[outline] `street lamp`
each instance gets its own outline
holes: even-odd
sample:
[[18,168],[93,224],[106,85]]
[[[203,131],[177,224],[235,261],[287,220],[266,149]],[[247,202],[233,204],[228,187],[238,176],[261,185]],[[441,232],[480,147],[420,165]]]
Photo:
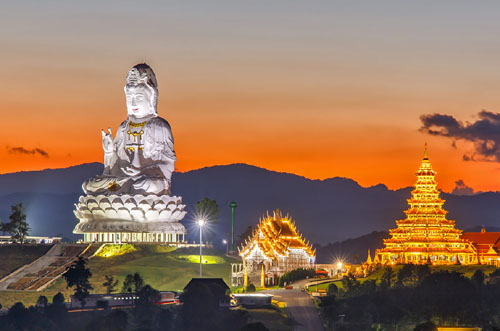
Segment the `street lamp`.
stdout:
[[223,242],[224,245],[226,245],[226,255],[228,255],[228,244],[227,240],[224,239]]
[[341,273],[342,268],[343,264],[343,263],[339,261],[337,264],[337,274]]
[[234,201],[233,201],[229,203],[229,207],[231,208],[232,221],[231,222],[231,251],[233,252],[235,251],[234,242],[234,222],[235,208],[237,207],[237,203]]
[[202,229],[205,222],[203,219],[201,219],[197,221],[197,222],[200,228],[200,278],[202,278]]

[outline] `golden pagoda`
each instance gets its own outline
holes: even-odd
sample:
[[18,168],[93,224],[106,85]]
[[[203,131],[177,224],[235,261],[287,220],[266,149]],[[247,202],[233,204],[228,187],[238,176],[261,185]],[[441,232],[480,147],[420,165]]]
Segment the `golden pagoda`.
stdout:
[[269,285],[278,285],[279,277],[289,271],[299,268],[313,268],[315,259],[315,251],[310,244],[306,242],[298,232],[294,222],[288,215],[284,216],[278,209],[272,215],[268,215],[262,218],[250,237],[239,249],[239,254],[242,258],[243,262],[243,267],[241,271],[244,273],[244,287],[250,283],[258,284],[262,287]]
[[376,250],[375,259],[382,264],[408,263],[421,264],[427,263],[438,264],[468,264],[477,263],[477,256],[471,241],[460,238],[462,231],[455,228],[455,221],[446,219],[447,211],[443,209],[444,200],[440,198],[440,194],[435,179],[436,172],[433,170],[428,157],[426,143],[424,157],[417,173],[417,181],[411,194],[411,198],[407,200],[409,207],[405,212],[407,217],[403,220],[396,221],[397,228],[389,230],[391,238],[384,240],[385,248]]

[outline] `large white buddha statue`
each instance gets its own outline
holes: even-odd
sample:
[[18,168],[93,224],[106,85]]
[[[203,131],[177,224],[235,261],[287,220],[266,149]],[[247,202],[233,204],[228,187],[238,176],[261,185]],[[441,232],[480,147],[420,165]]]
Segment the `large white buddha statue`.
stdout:
[[104,152],[104,163],[105,169],[103,175],[88,180],[82,185],[86,194],[107,194],[114,193],[145,194],[149,193],[162,194],[169,194],[171,177],[176,159],[172,134],[170,126],[167,121],[157,115],[157,109],[158,91],[156,78],[151,68],[145,64],[138,64],[129,71],[125,88],[128,117],[120,126],[114,140],[110,129],[106,132],[102,131],[102,140]]
[[[113,139],[111,129],[106,132],[102,131],[102,142],[104,153],[104,173],[88,180],[82,184],[86,196],[82,196],[76,206],[75,214],[80,221],[75,229],[75,233],[93,233],[86,241],[115,241],[117,237],[122,241],[147,241],[145,240],[126,240],[128,235],[120,235],[114,230],[129,230],[159,233],[168,232],[173,229],[178,234],[185,234],[185,228],[178,222],[186,213],[179,197],[170,197],[171,177],[176,159],[172,133],[169,123],[157,115],[158,86],[154,71],[146,64],[138,64],[129,71],[126,80],[125,91],[128,116],[127,120],[123,121]],[[104,231],[109,232],[110,239],[97,238],[100,232],[103,238],[107,237]],[[152,223],[156,224],[140,225],[136,223]],[[139,237],[130,233],[129,237]],[[165,223],[163,229],[161,223]]]

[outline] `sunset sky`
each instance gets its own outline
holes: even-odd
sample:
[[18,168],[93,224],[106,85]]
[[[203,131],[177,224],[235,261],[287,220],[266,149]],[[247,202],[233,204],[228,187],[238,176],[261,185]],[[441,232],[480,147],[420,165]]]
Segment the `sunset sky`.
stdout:
[[[113,134],[126,115],[123,87],[127,71],[138,62],[146,62],[155,70],[159,85],[159,112],[172,126],[178,160],[176,169],[182,171],[220,164],[243,163],[317,179],[339,176],[352,178],[365,187],[382,183],[393,189],[413,185],[426,141],[429,146],[429,155],[441,189],[451,191],[459,179],[477,191],[500,190],[500,119],[493,116],[500,112],[500,1],[209,1],[120,1],[9,1],[0,3],[0,107],[2,114],[0,137],[0,173],[62,167],[103,160],[100,130],[111,127]],[[434,135],[429,134],[430,126],[423,129],[422,116],[438,113],[453,118],[460,124],[451,124]],[[479,115],[482,110],[487,111],[481,123]],[[440,119],[433,117],[430,121],[436,126]]]

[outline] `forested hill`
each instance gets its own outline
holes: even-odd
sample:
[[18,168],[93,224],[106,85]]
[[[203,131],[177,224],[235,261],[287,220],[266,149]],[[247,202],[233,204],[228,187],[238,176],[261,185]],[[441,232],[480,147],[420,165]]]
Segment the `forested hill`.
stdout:
[[[230,228],[230,210],[227,203],[234,200],[239,204],[236,210],[236,235],[242,232],[249,226],[254,226],[265,212],[278,208],[291,215],[296,222],[298,230],[312,243],[325,244],[357,237],[376,231],[385,231],[396,226],[394,220],[404,218],[403,210],[407,208],[406,200],[409,196],[411,187],[394,191],[381,184],[371,187],[363,187],[351,179],[338,177],[322,180],[312,180],[292,174],[276,172],[244,164],[233,164],[205,168],[182,173],[173,173],[173,194],[182,196],[190,212],[198,200],[207,197],[215,199],[220,205],[220,223],[212,227],[218,239],[229,238]],[[62,234],[68,237],[77,238],[71,234],[76,221],[72,212],[74,204],[82,192],[81,183],[86,179],[102,172],[102,164],[92,163],[61,169],[25,172],[0,175],[0,219],[6,221],[10,213],[10,206],[22,201],[27,208],[28,220],[33,230],[33,234],[46,235]],[[460,229],[476,226],[492,226],[500,224],[500,193],[487,192],[472,196],[441,195],[446,200],[445,207],[449,212],[448,218],[455,219]],[[193,226],[192,212],[188,214],[183,221],[191,235],[191,240],[196,240],[198,231]]]

